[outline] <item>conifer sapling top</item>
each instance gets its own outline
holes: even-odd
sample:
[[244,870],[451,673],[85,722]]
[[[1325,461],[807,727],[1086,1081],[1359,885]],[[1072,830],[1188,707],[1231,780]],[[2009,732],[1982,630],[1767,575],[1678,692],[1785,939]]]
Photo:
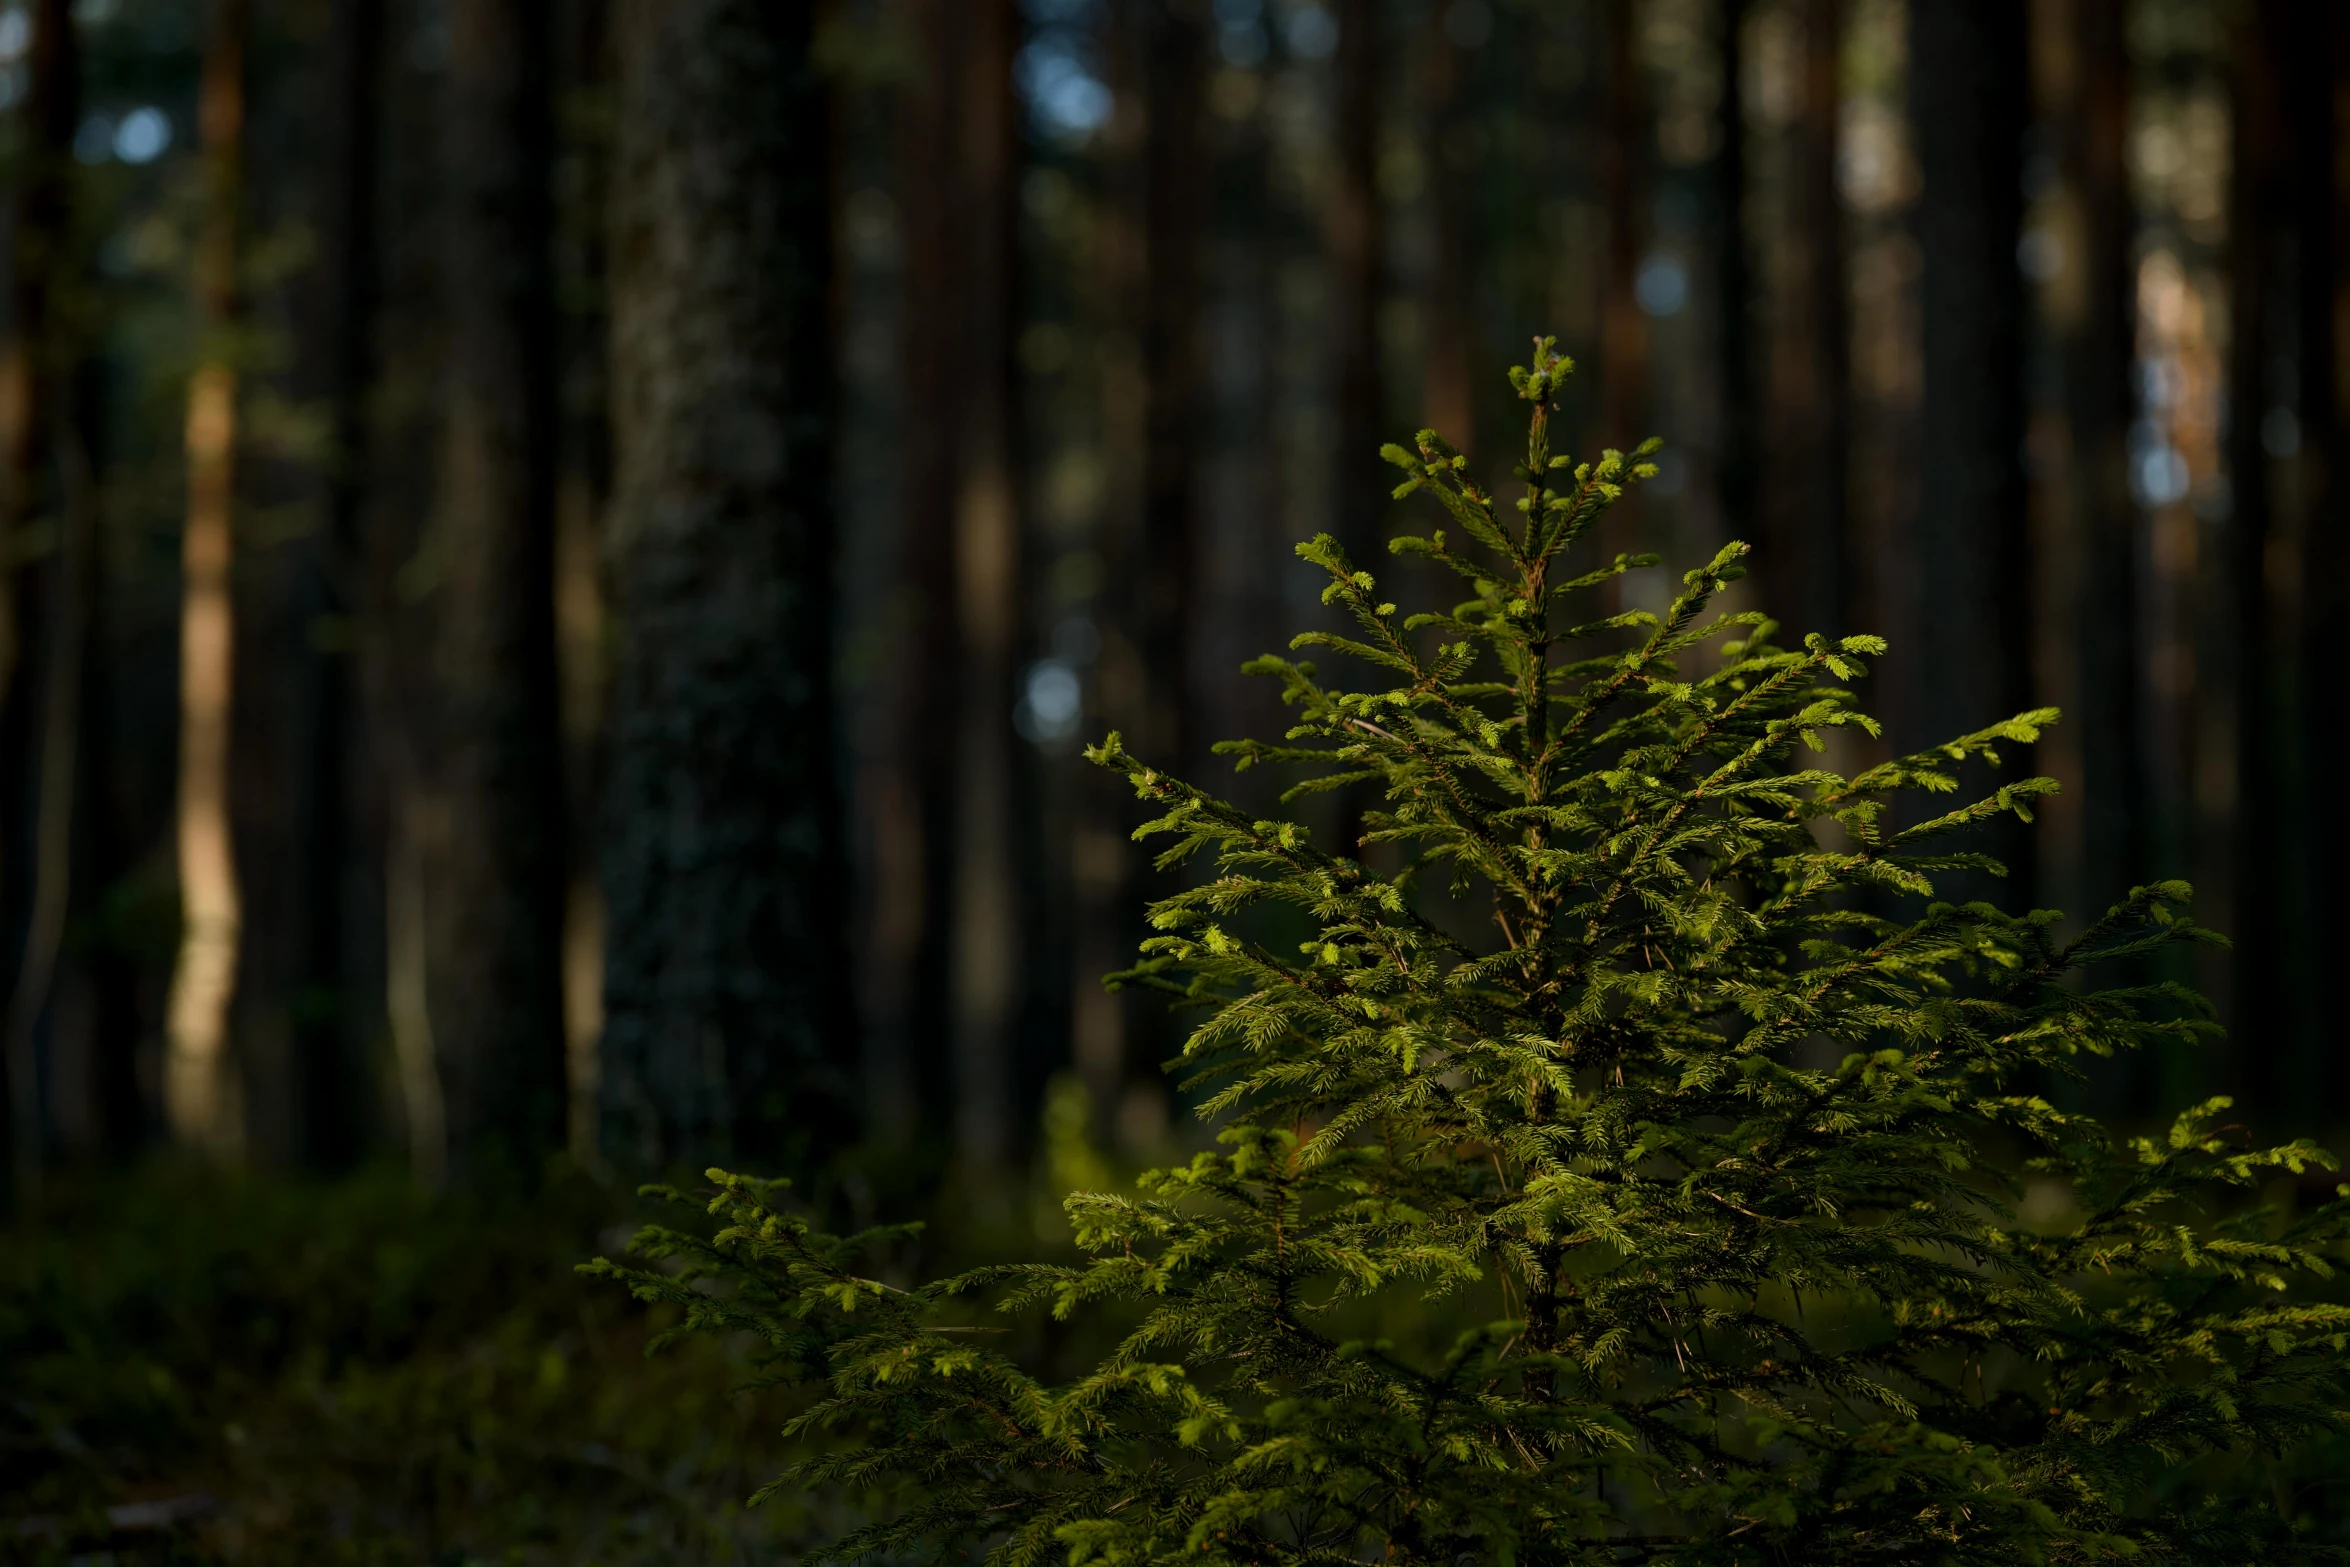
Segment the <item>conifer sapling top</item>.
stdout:
[[[1934,901],[1937,877],[1993,869],[1966,830],[2054,788],[2036,777],[1952,804],[1962,763],[2037,737],[2045,710],[1843,776],[1819,764],[1831,730],[1878,734],[1849,689],[1884,644],[1865,635],[1782,645],[1761,613],[1714,609],[1748,551],[1735,543],[1692,572],[1663,612],[1620,608],[1624,574],[1656,561],[1578,549],[1655,447],[1579,461],[1552,452],[1549,417],[1568,363],[1545,341],[1511,379],[1530,416],[1516,497],[1490,496],[1436,433],[1384,453],[1448,527],[1392,546],[1460,579],[1454,608],[1406,616],[1326,537],[1303,546],[1343,627],[1296,639],[1373,677],[1356,689],[1302,660],[1259,659],[1295,712],[1287,737],[1222,745],[1240,766],[1290,769],[1289,800],[1336,789],[1364,802],[1362,841],[1332,850],[1292,816],[1257,817],[1107,741],[1088,755],[1130,779],[1184,887],[1155,903],[1141,964],[1117,982],[1165,990],[1196,1018],[1177,1068],[1215,1126],[1215,1148],[1122,1192],[1067,1197],[1083,1265],[1001,1266],[900,1290],[859,1271],[893,1232],[820,1234],[767,1183],[714,1170],[716,1230],[649,1228],[636,1249],[684,1272],[589,1265],[683,1311],[677,1332],[750,1330],[772,1349],[771,1381],[803,1386],[793,1425],[809,1456],[775,1485],[852,1487],[872,1511],[828,1553],[1030,1564],[2293,1561],[2322,1546],[2296,1527],[2291,1455],[2342,1426],[2349,1313],[2325,1294],[2347,1217],[2340,1197],[2296,1215],[2258,1207],[2256,1186],[2327,1162],[2313,1146],[2253,1147],[2215,1099],[2154,1139],[2120,1139],[2041,1095],[2088,1057],[2211,1032],[2201,1000],[2173,982],[2082,983],[2098,963],[2159,973],[2162,949],[2203,940],[2176,882],[2138,888],[2068,941],[2055,914]],[[997,1311],[1120,1320],[1131,1326],[1088,1374],[1048,1383],[978,1330]],[[1902,795],[1946,799],[1897,816]]]

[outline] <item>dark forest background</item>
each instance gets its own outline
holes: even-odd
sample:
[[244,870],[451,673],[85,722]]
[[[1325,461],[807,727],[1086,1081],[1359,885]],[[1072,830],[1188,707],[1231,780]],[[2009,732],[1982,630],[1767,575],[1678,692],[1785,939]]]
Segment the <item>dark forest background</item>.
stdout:
[[1211,740],[1281,720],[1237,667],[1321,612],[1292,541],[1326,530],[1387,573],[1384,442],[1432,424],[1502,470],[1512,419],[1502,370],[1547,332],[1581,363],[1566,421],[1580,450],[1664,436],[1663,471],[1605,547],[1662,550],[1634,603],[1731,536],[1760,546],[1749,596],[1801,631],[1883,631],[1894,646],[1868,699],[1905,749],[2047,702],[2067,716],[2026,762],[2063,782],[2035,833],[2006,835],[2010,894],[2085,915],[2153,877],[2185,876],[2234,945],[2198,973],[2231,1029],[2224,1048],[2118,1068],[2091,1094],[2125,1118],[2225,1090],[2264,1131],[2332,1131],[2350,1095],[2337,1046],[2345,914],[2344,507],[2350,500],[2345,19],[2319,0],[215,0],[34,0],[0,9],[7,291],[0,315],[0,925],[11,1180],[17,1197],[167,1145],[264,1172],[402,1162],[430,1190],[534,1179],[552,1157],[625,1174],[720,1160],[814,1171],[858,1201],[1025,1181],[1052,1126],[1136,1158],[1183,1134],[1157,1067],[1175,1036],[1155,1005],[1105,991],[1159,879],[1128,840],[1135,812],[1078,748],[1114,725],[1137,751],[1204,777]]

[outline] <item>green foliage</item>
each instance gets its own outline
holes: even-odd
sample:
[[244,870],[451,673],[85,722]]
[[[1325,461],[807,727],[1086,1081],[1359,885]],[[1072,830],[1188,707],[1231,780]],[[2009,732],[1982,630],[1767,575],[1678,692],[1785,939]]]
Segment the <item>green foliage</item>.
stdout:
[[[1363,861],[1326,852],[1296,820],[1256,818],[1105,743],[1091,756],[1132,780],[1174,865],[1207,872],[1157,905],[1136,982],[1197,1011],[1179,1066],[1221,1124],[1217,1147],[1124,1193],[1071,1194],[1080,1264],[995,1267],[901,1289],[859,1270],[891,1233],[819,1234],[769,1184],[714,1170],[716,1230],[651,1228],[639,1248],[681,1272],[589,1266],[682,1313],[678,1331],[756,1334],[773,1380],[810,1390],[789,1431],[809,1455],[768,1489],[877,1489],[880,1516],[831,1548],[834,1559],[963,1548],[998,1563],[2270,1562],[2333,1554],[2290,1487],[2292,1456],[2341,1427],[2350,1311],[2325,1297],[2350,1215],[2340,1191],[2300,1216],[2258,1205],[2263,1187],[2329,1162],[2311,1145],[2257,1148],[2213,1100],[2154,1138],[2121,1139],[2036,1092],[2097,1055],[2211,1031],[2200,999],[2167,982],[2091,988],[2083,971],[2201,940],[2177,883],[2140,888],[2068,942],[2053,915],[1932,901],[1937,875],[1995,868],[1962,832],[2054,788],[2030,778],[1899,826],[1899,795],[1951,796],[1964,763],[2038,736],[2045,710],[1844,776],[1811,760],[1835,729],[1878,733],[1848,688],[1883,644],[1870,636],[1781,647],[1761,614],[1712,612],[1747,551],[1735,543],[1693,572],[1663,614],[1605,608],[1633,555],[1572,569],[1567,552],[1649,467],[1649,447],[1578,463],[1549,449],[1551,396],[1570,366],[1545,343],[1512,379],[1532,418],[1513,516],[1432,431],[1385,454],[1459,529],[1393,545],[1457,574],[1468,596],[1448,612],[1403,616],[1326,537],[1304,547],[1350,629],[1297,638],[1383,672],[1381,688],[1341,690],[1309,663],[1261,659],[1297,713],[1286,739],[1224,746],[1242,765],[1301,768],[1290,798],[1338,788],[1369,796]],[[1106,1313],[1128,1331],[1090,1372],[1053,1382],[1004,1352],[979,1303],[1007,1312]],[[1317,931],[1292,953],[1266,935],[1281,907]]]

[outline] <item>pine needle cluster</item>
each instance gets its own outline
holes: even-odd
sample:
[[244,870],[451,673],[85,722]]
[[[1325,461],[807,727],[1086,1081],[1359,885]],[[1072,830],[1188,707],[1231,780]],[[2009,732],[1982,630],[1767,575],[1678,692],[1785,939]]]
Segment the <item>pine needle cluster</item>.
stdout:
[[[2350,1203],[2261,1204],[2328,1159],[2310,1144],[2257,1148],[2214,1099],[2153,1138],[2122,1138],[2042,1095],[2093,1057],[2213,1032],[2201,999],[2157,974],[2163,949],[2216,939],[2187,918],[2182,884],[2140,887],[2068,941],[2055,914],[1934,900],[1936,877],[1996,869],[1965,832],[2054,788],[2036,777],[1956,800],[1962,764],[2037,737],[2048,710],[1842,775],[1820,764],[1831,730],[1878,731],[1850,689],[1883,643],[1861,635],[1781,647],[1761,613],[1715,611],[1747,548],[1725,547],[1658,613],[1611,606],[1646,555],[1565,565],[1606,509],[1653,472],[1650,445],[1581,462],[1551,452],[1553,395],[1572,366],[1545,341],[1511,379],[1531,418],[1514,506],[1478,487],[1466,459],[1432,432],[1385,454],[1458,531],[1394,541],[1465,584],[1451,611],[1405,615],[1326,537],[1302,547],[1349,628],[1296,640],[1379,673],[1369,689],[1343,689],[1306,661],[1260,659],[1296,712],[1286,739],[1225,745],[1240,766],[1299,769],[1289,800],[1332,789],[1366,800],[1360,856],[1329,852],[1293,817],[1258,818],[1126,753],[1115,734],[1089,755],[1128,777],[1191,883],[1158,903],[1134,983],[1165,990],[1198,1015],[1177,1067],[1218,1126],[1216,1149],[1117,1192],[1066,1199],[1084,1263],[995,1267],[903,1290],[859,1271],[886,1233],[820,1234],[770,1184],[714,1170],[716,1229],[651,1228],[638,1249],[683,1271],[589,1265],[683,1311],[679,1332],[753,1332],[772,1346],[774,1379],[807,1387],[795,1424],[811,1455],[777,1486],[853,1486],[882,1501],[830,1554],[1078,1564],[2271,1562],[2328,1556],[2282,1477],[2293,1454],[2343,1425],[2350,1311],[2328,1297]],[[974,1301],[1009,1312],[1124,1313],[1132,1328],[1087,1375],[1050,1383],[971,1329]],[[2132,984],[2083,979],[2117,962]]]

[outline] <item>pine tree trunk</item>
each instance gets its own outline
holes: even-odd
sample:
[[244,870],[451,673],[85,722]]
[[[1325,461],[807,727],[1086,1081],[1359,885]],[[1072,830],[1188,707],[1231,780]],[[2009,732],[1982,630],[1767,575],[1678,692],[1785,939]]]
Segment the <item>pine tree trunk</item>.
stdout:
[[2233,629],[2236,774],[2232,851],[2233,888],[2227,927],[2233,943],[2229,1017],[2233,1079],[2253,1113],[2303,1118],[2308,1112],[2284,1102],[2282,1070],[2285,1058],[2279,813],[2281,809],[2275,612],[2268,586],[2268,558],[2277,529],[2265,429],[2275,390],[2269,383],[2279,266],[2275,236],[2284,219],[2284,127],[2274,83],[2288,79],[2293,50],[2287,0],[2255,0],[2240,16],[2234,37],[2231,144],[2233,160],[2228,229],[2228,418],[2225,451],[2232,501],[2223,548]]
[[1141,524],[1138,556],[1123,575],[1135,597],[1147,697],[1137,708],[1146,721],[1140,739],[1161,755],[1190,766],[1200,736],[1187,657],[1200,562],[1194,478],[1201,431],[1200,367],[1196,350],[1198,231],[1201,204],[1199,120],[1206,62],[1206,32],[1194,19],[1164,4],[1144,4],[1138,21],[1143,96],[1141,337],[1144,414]]
[[1477,450],[1471,364],[1476,325],[1470,290],[1474,255],[1473,204],[1463,186],[1473,175],[1464,140],[1463,90],[1464,52],[1448,35],[1442,8],[1430,7],[1417,53],[1426,106],[1429,229],[1432,259],[1428,290],[1422,422],[1466,450]]
[[51,427],[66,368],[52,296],[71,242],[70,147],[79,112],[79,48],[67,0],[41,0],[32,19],[24,169],[16,200],[11,333],[0,349],[0,982],[7,984],[1,1038],[14,1195],[21,1212],[37,1199],[46,1139],[35,1034],[46,1009],[64,908],[70,812],[60,821],[59,782],[72,786],[72,764],[55,750],[79,738],[59,706],[62,676],[78,676],[78,653],[87,629],[76,614],[81,577],[69,578],[69,567],[94,568],[94,562],[69,559],[78,521],[69,515],[62,549],[40,558],[26,533],[41,503],[53,455]]
[[610,131],[615,69],[609,0],[571,0],[558,6],[560,99],[595,111],[571,116],[578,126],[562,153],[567,168],[555,221],[560,243],[556,293],[569,304],[560,323],[561,425],[555,556],[557,655],[562,694],[563,772],[568,826],[563,978],[568,1100],[567,1135],[573,1155],[586,1168],[601,1165],[601,1066],[606,912],[598,858],[606,672],[606,613],[602,539],[612,491],[609,246],[612,148]]
[[[1603,306],[1600,327],[1601,420],[1595,443],[1627,449],[1649,436],[1650,336],[1648,319],[1637,300],[1637,271],[1647,239],[1646,189],[1649,147],[1654,135],[1637,47],[1637,17],[1633,0],[1606,0],[1601,13],[1605,64],[1600,106],[1602,117],[1599,178],[1606,223]],[[1627,518],[1610,517],[1608,550],[1625,546]]]
[[[2022,211],[2020,187],[2027,86],[2022,0],[1912,0],[1910,20],[1912,118],[1925,190],[1918,205],[1924,374],[1918,559],[1921,593],[1908,652],[1919,679],[1919,731],[1905,740],[1930,744],[1987,726],[2030,705],[2034,692],[2025,478],[2022,470],[2024,295],[2016,255]],[[2009,818],[1976,841],[2009,866],[2002,897],[2013,906],[2028,906],[2034,887],[2030,837]],[[1944,895],[1969,887],[1969,877],[1945,877]],[[2008,777],[2029,760],[2008,755]]]
[[1357,568],[1384,575],[1390,563],[1379,540],[1388,484],[1376,449],[1386,439],[1378,333],[1382,236],[1377,171],[1379,56],[1374,0],[1341,0],[1336,55],[1335,171],[1328,193],[1324,224],[1333,280],[1336,426],[1334,534]]
[[[326,409],[330,443],[324,482],[324,528],[308,542],[300,580],[301,618],[306,627],[326,629],[350,624],[366,476],[366,402],[373,383],[376,310],[379,70],[384,24],[382,0],[337,0],[314,79],[321,133],[313,181],[321,252],[312,311],[310,383]],[[348,638],[313,635],[307,638],[299,786],[298,984],[311,1003],[295,1010],[293,1058],[296,1134],[304,1163],[318,1169],[343,1169],[359,1154],[362,1090],[345,891],[356,845],[354,768],[356,681]]]
[[[2290,90],[2299,231],[2297,334],[2303,536],[2300,672],[2302,766],[2301,797],[2314,844],[2309,875],[2312,949],[2321,955],[2350,950],[2350,916],[2336,890],[2350,884],[2350,826],[2331,805],[2340,781],[2350,770],[2350,702],[2335,671],[2342,627],[2350,622],[2350,438],[2339,381],[2344,363],[2337,334],[2350,318],[2350,234],[2345,233],[2344,163],[2339,154],[2345,88],[2350,88],[2350,24],[2333,0],[2302,0]],[[2350,1085],[2350,1068],[2330,1045],[2336,1021],[2326,1010],[2331,988],[2323,971],[2302,978],[2317,1015],[2302,1021],[2301,1040],[2322,1044],[2310,1072],[2316,1102],[2339,1108]]]
[[563,1145],[566,1108],[560,979],[564,844],[552,595],[555,428],[551,270],[551,47],[546,0],[471,0],[454,8],[441,149],[448,204],[444,296],[449,348],[438,523],[444,559],[440,779],[448,813],[445,852],[429,865],[432,1024],[440,1060],[451,1173],[462,1184],[535,1173],[540,1157]]
[[1718,47],[1722,74],[1719,148],[1713,170],[1717,268],[1715,355],[1719,404],[1715,485],[1724,537],[1755,538],[1757,452],[1753,334],[1753,252],[1746,221],[1748,170],[1745,83],[1746,57],[1745,36],[1751,0],[1717,0]]
[[1011,353],[1017,304],[1015,232],[1019,139],[1011,70],[1020,17],[1011,0],[985,0],[968,6],[966,47],[948,65],[958,72],[958,188],[962,308],[954,419],[961,432],[953,493],[956,588],[956,793],[952,994],[957,1153],[975,1170],[1005,1169],[1026,1112],[1022,1063],[1014,1058],[1015,1024],[1024,992],[1018,811],[1013,744],[1014,666],[1024,620],[1013,429],[1018,387]]
[[900,637],[890,649],[883,699],[889,707],[865,805],[877,871],[864,957],[863,994],[869,1076],[881,1092],[875,1111],[883,1135],[903,1150],[944,1157],[956,1123],[953,937],[958,803],[952,749],[959,738],[955,512],[964,445],[956,390],[964,312],[960,187],[962,58],[971,9],[959,0],[906,0],[900,15],[905,35],[922,43],[918,69],[898,90],[900,206],[904,214],[905,258],[898,536]]
[[1806,0],[1803,6],[1802,96],[1793,140],[1794,228],[1785,241],[1792,263],[1777,353],[1776,452],[1785,465],[1772,489],[1771,556],[1760,563],[1770,590],[1764,608],[1784,619],[1783,640],[1794,644],[1811,631],[1833,636],[1853,632],[1852,552],[1848,538],[1849,334],[1844,214],[1837,179],[1842,0]]
[[240,312],[237,279],[244,179],[246,0],[215,0],[198,107],[206,205],[198,259],[198,317],[207,339],[189,388],[185,427],[188,494],[183,547],[177,839],[183,930],[168,1003],[165,1102],[172,1133],[183,1144],[221,1154],[237,1153],[242,1134],[241,1105],[229,1080],[228,1025],[242,938],[242,898],[234,857],[229,799],[233,632],[231,577],[236,480],[238,371],[227,338]]
[[2092,917],[2149,878],[2138,643],[2137,509],[2129,492],[2127,434],[2132,415],[2136,312],[2134,217],[2125,162],[2130,103],[2123,0],[2076,0],[2074,14],[2075,104],[2071,161],[2083,217],[2081,315],[2066,344],[2073,459],[2073,508],[2083,534],[2078,635],[2080,682],[2079,722],[2084,784],[2082,918]]
[[608,1155],[651,1169],[704,1155],[791,1164],[852,1137],[843,1066],[851,1020],[839,907],[845,902],[831,676],[833,363],[828,318],[827,107],[811,52],[814,6],[769,0],[621,0],[614,10],[618,85],[612,360],[618,476],[606,535],[617,658],[610,717],[604,873],[609,912],[603,1073]]

